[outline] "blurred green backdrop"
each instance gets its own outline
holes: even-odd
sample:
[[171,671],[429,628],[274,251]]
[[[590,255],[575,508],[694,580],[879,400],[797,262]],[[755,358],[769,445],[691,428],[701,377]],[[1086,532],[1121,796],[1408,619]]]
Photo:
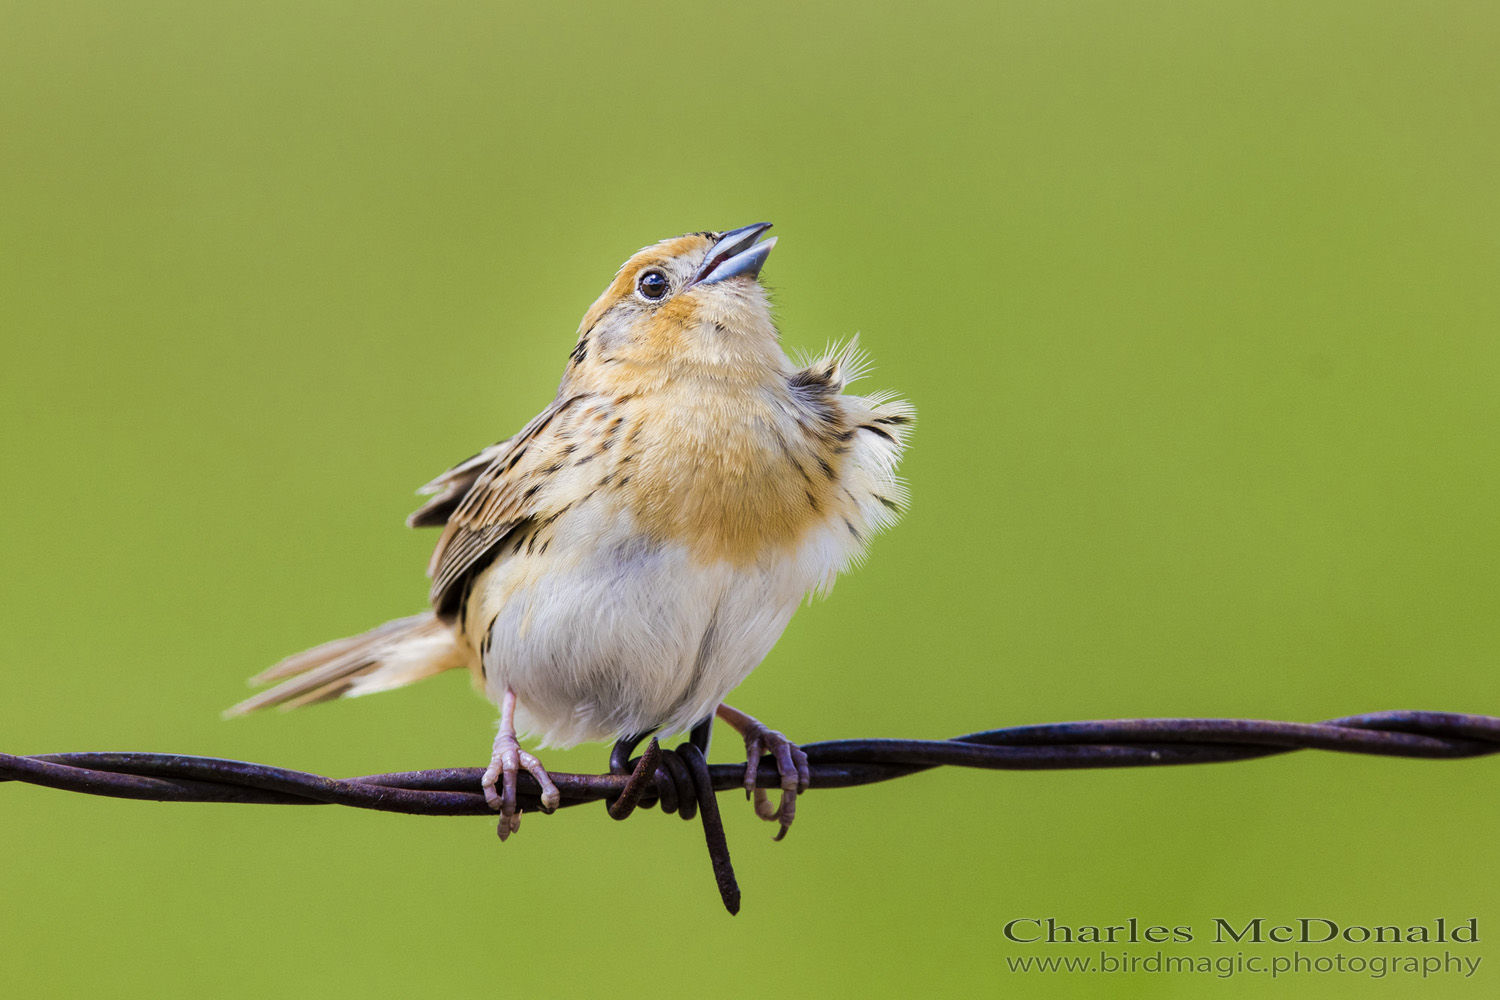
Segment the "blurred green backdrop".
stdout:
[[[494,712],[454,674],[396,694],[223,723],[247,676],[285,654],[421,608],[432,535],[402,528],[418,483],[519,426],[551,396],[582,313],[629,252],[672,233],[772,219],[783,242],[768,267],[788,345],[812,348],[859,330],[879,367],[866,386],[899,388],[918,406],[910,514],[828,601],[805,610],[735,701],[796,737],[943,736],[1000,725],[1101,717],[1220,715],[1308,720],[1395,707],[1498,712],[1500,252],[1500,14],[1475,3],[1061,3],[514,5],[465,3],[5,3],[0,3],[0,459],[9,498],[0,532],[0,749],[144,749],[233,756],[339,775],[482,762]],[[1494,995],[1500,766],[1304,755],[1239,765],[1129,773],[932,773],[891,785],[808,796],[784,844],[732,797],[723,799],[746,907],[734,920],[719,910],[698,828],[652,812],[616,826],[598,808],[532,819],[502,848],[488,823],[330,810],[117,803],[17,785],[0,788],[0,958],[11,996],[593,995],[855,996],[1008,990],[1029,996],[1249,996],[1268,990],[1264,977],[1012,975],[1002,925],[1017,916],[1090,924],[1316,916],[1363,924],[1478,918],[1485,964],[1473,979],[1301,975],[1274,984],[1284,996]],[[556,769],[598,770],[602,746],[547,757]]]

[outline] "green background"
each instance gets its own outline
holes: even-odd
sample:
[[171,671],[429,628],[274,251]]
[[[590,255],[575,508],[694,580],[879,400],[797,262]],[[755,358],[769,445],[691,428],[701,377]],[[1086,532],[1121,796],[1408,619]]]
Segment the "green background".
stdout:
[[[1490,3],[1152,3],[487,5],[474,3],[5,3],[0,3],[0,461],[7,499],[0,531],[0,750],[138,749],[224,755],[339,775],[484,762],[495,712],[456,674],[380,697],[223,722],[246,677],[286,654],[421,608],[432,535],[402,528],[416,485],[525,422],[551,397],[582,313],[628,253],[669,234],[772,220],[782,241],[766,269],[788,346],[812,348],[859,330],[878,367],[865,386],[900,389],[920,411],[907,462],[913,508],[828,601],[804,610],[735,702],[795,737],[940,736],[1005,725],[1090,718],[1196,715],[1307,720],[1390,708],[1500,713],[1494,666],[1500,649],[1500,290],[1500,16]],[[1004,941],[1007,919],[1193,924],[1200,943],[1167,954],[1234,954],[1204,943],[1213,916],[1403,924],[1479,918],[1475,979],[1305,975],[1273,984],[1277,996],[1493,996],[1500,930],[1500,761],[1437,763],[1306,754],[1245,764],[1129,772],[1015,774],[950,771],[808,797],[783,844],[732,795],[723,799],[745,910],[730,919],[714,895],[699,828],[653,811],[616,825],[597,807],[532,818],[502,847],[490,822],[312,809],[122,803],[15,785],[0,790],[0,967],[10,996],[528,995],[888,996],[1008,991],[1027,996],[1263,996],[1264,977],[1012,975],[1005,959],[1057,953]],[[598,771],[603,746],[546,755],[554,769]]]

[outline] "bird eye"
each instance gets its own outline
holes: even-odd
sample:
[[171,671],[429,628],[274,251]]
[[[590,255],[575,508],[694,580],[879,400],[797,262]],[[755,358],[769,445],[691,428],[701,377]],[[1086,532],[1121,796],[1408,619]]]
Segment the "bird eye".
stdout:
[[669,284],[664,274],[655,270],[651,270],[642,274],[637,281],[637,290],[645,298],[651,300],[660,300],[667,292]]

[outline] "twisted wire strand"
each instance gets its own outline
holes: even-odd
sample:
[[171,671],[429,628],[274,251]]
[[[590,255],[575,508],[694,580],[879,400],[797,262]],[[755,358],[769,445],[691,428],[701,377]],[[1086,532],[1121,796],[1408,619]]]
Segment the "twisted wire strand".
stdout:
[[[1092,721],[1023,726],[973,733],[947,740],[873,739],[836,740],[804,745],[810,768],[809,788],[839,788],[880,782],[943,766],[1001,770],[1048,770],[1161,766],[1246,760],[1309,749],[1389,757],[1459,759],[1500,753],[1500,717],[1427,711],[1394,711],[1351,716],[1318,723],[1228,719],[1149,719]],[[0,753],[0,781],[18,781],[87,794],[160,801],[335,805],[422,815],[493,815],[480,790],[483,768],[449,768],[338,779],[274,766],[219,758],[140,752],[78,752],[20,756]],[[653,738],[641,756],[627,761],[630,746],[617,747],[607,775],[552,773],[564,807],[604,800],[613,819],[625,819],[635,808],[656,805],[689,820],[700,814],[716,885],[727,911],[737,914],[741,902],[714,793],[743,787],[743,764],[708,765],[698,745],[691,741],[664,751]],[[525,812],[540,809],[540,789],[530,774],[520,772],[517,802]],[[758,763],[757,785],[773,789],[781,785],[775,762],[767,755]]]
[[[856,739],[804,744],[811,771],[810,788],[842,788],[889,780],[943,765],[1007,771],[1158,766],[1247,760],[1304,749],[1411,758],[1456,759],[1500,753],[1500,717],[1454,713],[1399,711],[1350,716],[1318,723],[1225,719],[1151,719],[1091,721],[1024,726],[968,734],[947,740]],[[424,815],[491,815],[479,788],[483,768],[469,767],[368,775],[339,779],[274,766],[227,759],[145,752],[74,752],[23,756],[0,753],[0,781],[17,781],[90,794],[161,801],[281,804],[328,804]],[[631,779],[630,774],[554,774],[564,807],[617,798]],[[742,787],[744,765],[718,764],[706,768],[714,792]],[[539,809],[539,787],[522,771],[518,790],[523,809]],[[756,780],[768,789],[780,786],[775,764],[769,756],[762,759]],[[640,802],[647,806],[662,797],[655,777],[647,779]]]

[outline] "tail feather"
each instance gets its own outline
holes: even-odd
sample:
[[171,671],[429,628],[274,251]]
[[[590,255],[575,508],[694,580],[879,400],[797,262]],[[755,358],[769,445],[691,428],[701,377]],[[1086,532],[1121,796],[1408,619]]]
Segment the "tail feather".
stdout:
[[430,612],[389,622],[361,635],[332,641],[288,658],[251,679],[252,684],[282,681],[225,711],[226,718],[273,706],[290,708],[344,696],[358,696],[403,686],[447,670],[467,666],[467,658],[452,628]]

